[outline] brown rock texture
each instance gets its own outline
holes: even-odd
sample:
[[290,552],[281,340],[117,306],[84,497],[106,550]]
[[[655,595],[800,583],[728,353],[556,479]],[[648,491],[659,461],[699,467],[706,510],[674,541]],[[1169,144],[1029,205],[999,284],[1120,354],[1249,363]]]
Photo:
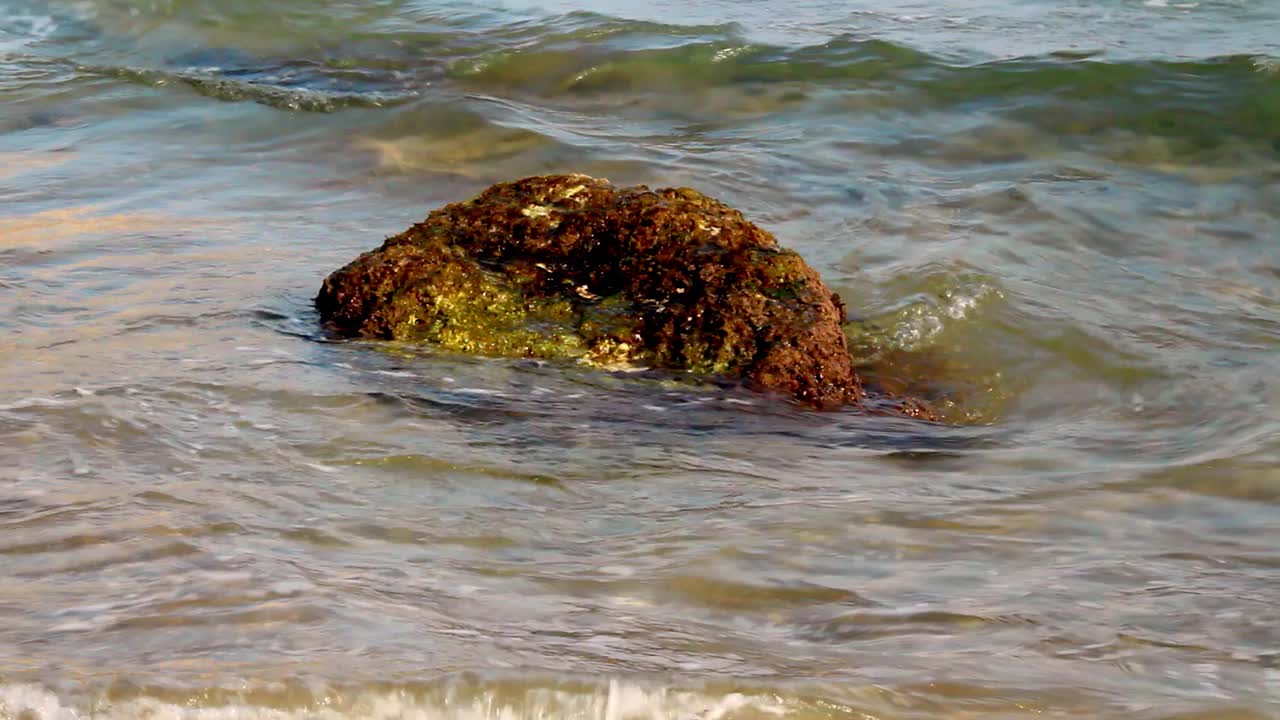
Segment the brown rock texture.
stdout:
[[[432,342],[453,350],[490,355],[577,359],[602,366],[636,365],[739,378],[753,388],[786,394],[801,402],[822,408],[861,403],[864,391],[850,357],[842,327],[846,315],[840,299],[796,253],[780,247],[774,237],[728,206],[688,188],[616,187],[604,180],[581,175],[538,176],[492,186],[471,201],[448,205],[327,277],[315,302],[323,320],[341,335]],[[906,414],[927,416],[910,402],[900,405]]]

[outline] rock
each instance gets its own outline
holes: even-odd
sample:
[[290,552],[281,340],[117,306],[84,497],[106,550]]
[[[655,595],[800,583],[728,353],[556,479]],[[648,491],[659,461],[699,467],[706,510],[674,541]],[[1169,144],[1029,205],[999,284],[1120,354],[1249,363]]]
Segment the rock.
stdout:
[[[753,388],[777,392],[821,408],[862,403],[865,393],[846,346],[843,305],[798,254],[780,247],[774,237],[728,206],[692,190],[612,186],[608,181],[581,175],[533,177],[493,186],[471,201],[448,205],[327,277],[315,302],[323,320],[341,335],[430,342],[455,351],[500,356],[577,359],[604,367],[645,366],[740,378]],[[908,402],[898,408],[909,415],[929,416],[922,406]]]

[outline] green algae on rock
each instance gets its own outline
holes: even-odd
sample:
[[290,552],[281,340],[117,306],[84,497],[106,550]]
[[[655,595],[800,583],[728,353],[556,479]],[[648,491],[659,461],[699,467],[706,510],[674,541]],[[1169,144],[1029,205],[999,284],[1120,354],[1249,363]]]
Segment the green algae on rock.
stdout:
[[[460,352],[512,357],[573,358],[606,367],[636,365],[742,378],[751,387],[782,393],[820,408],[861,403],[864,392],[846,346],[843,305],[798,254],[780,247],[774,237],[729,207],[694,190],[621,187],[584,175],[539,176],[492,186],[472,200],[446,206],[327,277],[315,302],[323,320],[339,333],[350,336],[430,342]],[[909,415],[929,414],[908,402],[901,407]]]

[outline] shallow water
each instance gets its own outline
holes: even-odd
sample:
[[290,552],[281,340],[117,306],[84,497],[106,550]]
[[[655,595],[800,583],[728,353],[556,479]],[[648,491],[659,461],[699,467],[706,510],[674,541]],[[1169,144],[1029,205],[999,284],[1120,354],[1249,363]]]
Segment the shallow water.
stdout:
[[[0,718],[968,718],[973,717],[1280,718],[1280,125],[1280,6],[1243,0],[1050,2],[1046,0],[885,3],[462,2],[0,1],[0,647]],[[736,206],[814,263],[858,317],[847,333],[880,383],[934,392],[953,424],[937,425],[849,412],[812,413],[741,390],[650,373],[612,374],[574,365],[456,357],[419,347],[328,340],[310,304],[323,276],[440,205],[525,173],[587,172],[621,182],[693,186]]]

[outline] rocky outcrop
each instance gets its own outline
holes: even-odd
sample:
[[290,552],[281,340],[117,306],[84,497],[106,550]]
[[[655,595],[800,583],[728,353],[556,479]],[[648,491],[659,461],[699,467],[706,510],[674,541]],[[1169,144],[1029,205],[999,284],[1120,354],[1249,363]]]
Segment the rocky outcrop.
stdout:
[[[728,206],[692,190],[612,186],[608,181],[581,175],[533,177],[493,186],[470,201],[448,205],[327,277],[315,302],[322,319],[343,335],[430,342],[460,352],[516,357],[573,358],[606,367],[636,365],[740,378],[754,388],[782,393],[819,408],[861,403],[864,392],[845,344],[843,305],[798,254],[780,247],[774,237]],[[904,404],[906,414],[928,415],[920,406]]]

